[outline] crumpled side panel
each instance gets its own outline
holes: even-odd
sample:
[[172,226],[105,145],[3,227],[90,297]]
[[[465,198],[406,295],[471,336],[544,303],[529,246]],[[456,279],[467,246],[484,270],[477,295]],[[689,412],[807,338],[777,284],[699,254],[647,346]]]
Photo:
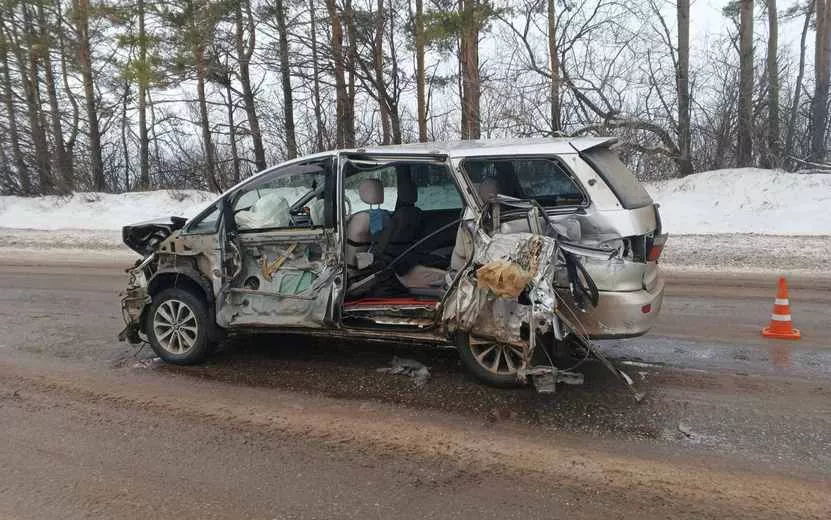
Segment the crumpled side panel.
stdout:
[[325,325],[334,277],[340,273],[338,267],[327,264],[324,252],[326,248],[317,243],[282,242],[278,243],[260,243],[242,246],[243,267],[224,297],[224,303],[220,308],[219,321],[227,326],[266,326],[321,327]]
[[[475,338],[508,343],[524,347],[527,353],[526,358],[530,359],[532,348],[527,340],[522,340],[522,324],[533,324],[537,332],[549,331],[555,318],[556,299],[550,282],[557,267],[557,242],[551,238],[529,233],[517,233],[508,235],[497,234],[493,239],[477,233],[474,260],[446,301],[442,317],[448,331],[463,330]],[[519,270],[531,275],[529,296],[530,304],[520,303],[516,297],[501,297],[492,289],[490,281],[481,284],[477,279],[477,267],[500,265],[516,265]]]

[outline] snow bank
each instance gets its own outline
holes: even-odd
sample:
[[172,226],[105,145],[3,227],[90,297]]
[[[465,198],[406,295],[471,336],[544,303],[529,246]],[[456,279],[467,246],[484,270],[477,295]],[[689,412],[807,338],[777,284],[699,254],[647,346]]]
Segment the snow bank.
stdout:
[[[684,178],[646,184],[647,189],[660,205],[665,229],[672,235],[744,234],[787,235],[831,235],[831,175],[817,174],[799,174],[757,169],[736,169],[700,173]],[[97,230],[119,230],[123,225],[153,218],[173,215],[191,217],[216,198],[212,193],[192,190],[117,194],[78,193],[65,197],[50,196],[36,198],[0,197],[0,228],[51,230],[72,229]],[[459,195],[448,187],[432,187],[419,191],[419,199],[425,209],[460,207]],[[347,198],[352,202],[352,212],[366,208],[355,190],[347,190]],[[392,210],[395,205],[396,194],[394,189],[386,187],[383,207]],[[306,189],[278,188],[289,201],[295,201]]]
[[665,229],[671,234],[703,234],[744,233],[792,235],[831,235],[831,174],[800,174],[749,168],[705,172],[683,178],[646,184],[647,189],[655,200],[661,204],[661,213]]
[[[68,196],[49,196],[30,198],[11,196],[0,196],[0,228],[46,230],[120,230],[122,226],[155,218],[170,216],[192,217],[217,198],[213,193],[194,190],[169,191],[158,191],[117,194],[91,193],[78,193]],[[436,190],[432,187],[418,191],[423,209],[434,209],[461,208],[461,197],[454,191],[440,187]],[[307,188],[288,188],[260,190],[260,197],[264,191],[275,191],[292,203],[308,192]],[[346,195],[351,203],[353,213],[370,207],[361,201],[357,190],[347,190]],[[381,207],[394,211],[397,195],[396,188],[385,188],[385,200]],[[253,197],[249,204],[256,200],[256,195],[252,192]]]
[[125,225],[159,217],[172,216],[191,217],[216,198],[216,194],[194,190],[167,191],[169,190],[115,194],[91,193],[77,193],[67,196],[49,196],[30,198],[11,196],[0,196],[0,227],[23,229],[54,230],[62,229],[115,230]]

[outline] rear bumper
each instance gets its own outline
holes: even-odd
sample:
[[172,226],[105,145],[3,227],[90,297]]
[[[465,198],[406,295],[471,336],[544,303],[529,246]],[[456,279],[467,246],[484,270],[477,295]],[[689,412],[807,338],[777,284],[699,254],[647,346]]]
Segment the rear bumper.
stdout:
[[[617,339],[641,336],[649,331],[656,320],[662,306],[664,287],[664,279],[660,276],[651,291],[643,290],[627,292],[600,292],[598,304],[595,308],[588,306],[584,312],[576,308],[568,295],[564,294],[567,305],[585,328],[585,332],[593,339]],[[571,316],[570,311],[565,311],[566,316]]]

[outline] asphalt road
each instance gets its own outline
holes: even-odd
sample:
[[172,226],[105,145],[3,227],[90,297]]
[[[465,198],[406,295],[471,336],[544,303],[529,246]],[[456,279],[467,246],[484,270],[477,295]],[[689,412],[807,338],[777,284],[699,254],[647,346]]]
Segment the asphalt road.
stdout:
[[[647,393],[647,400],[637,405],[623,387],[594,362],[583,366],[587,384],[543,397],[530,390],[496,390],[479,385],[463,374],[451,349],[311,340],[288,336],[234,337],[203,367],[174,368],[153,361],[147,351],[135,352],[114,339],[121,325],[117,294],[126,280],[118,263],[55,258],[46,253],[35,258],[0,260],[0,439],[0,518],[632,518],[829,518],[831,511],[831,345],[831,282],[817,277],[791,279],[792,311],[804,339],[794,343],[761,339],[775,292],[775,276],[672,275],[660,321],[648,337],[602,345]],[[377,373],[395,355],[415,358],[430,366],[432,377],[422,389],[405,377]]]

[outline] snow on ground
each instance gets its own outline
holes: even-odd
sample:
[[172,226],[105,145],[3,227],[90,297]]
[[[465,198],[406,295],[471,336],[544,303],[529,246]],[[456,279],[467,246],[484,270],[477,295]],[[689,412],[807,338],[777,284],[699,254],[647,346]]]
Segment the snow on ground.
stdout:
[[31,198],[11,196],[0,196],[0,227],[5,228],[48,230],[116,230],[125,225],[158,217],[173,216],[191,217],[217,197],[213,193],[193,190],[162,190],[157,191],[116,194],[90,193],[76,193],[66,196],[48,196]]
[[660,209],[665,230],[672,235],[738,233],[754,233],[770,235],[831,235],[831,174],[800,174],[750,168],[704,172],[681,179],[675,179],[646,184],[647,189],[655,200],[661,204]]
[[[646,184],[647,189],[660,204],[664,228],[670,235],[662,261],[670,267],[699,270],[831,272],[828,264],[831,252],[831,174],[798,174],[756,169],[738,169],[699,173],[690,177]],[[120,229],[122,225],[170,215],[191,217],[216,198],[214,194],[193,190],[115,194],[78,193],[65,197],[0,197],[0,248],[6,256],[25,250],[57,250],[134,256],[121,244]],[[457,200],[457,193],[421,193],[420,199],[444,207],[451,206],[451,196]],[[356,212],[365,207],[352,189],[346,193]],[[395,190],[386,188],[384,206],[392,210],[395,200]],[[302,194],[291,188],[281,188],[284,196],[293,201]]]

